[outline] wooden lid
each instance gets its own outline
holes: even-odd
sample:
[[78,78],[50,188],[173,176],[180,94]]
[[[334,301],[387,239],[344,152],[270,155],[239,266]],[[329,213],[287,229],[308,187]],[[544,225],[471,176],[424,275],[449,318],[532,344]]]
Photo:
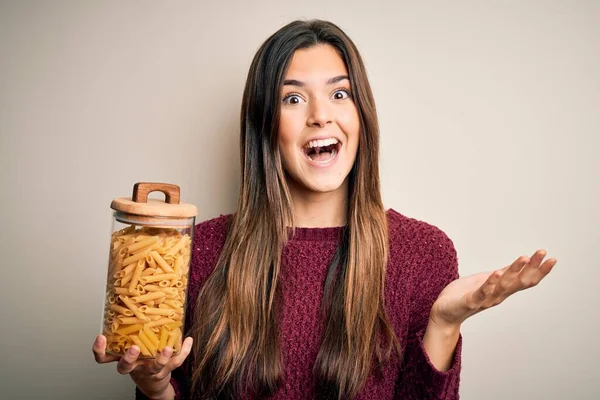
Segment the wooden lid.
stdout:
[[[135,215],[155,217],[190,218],[197,216],[197,209],[194,205],[186,203],[180,203],[180,188],[176,185],[164,183],[143,182],[139,182],[134,185],[133,194],[131,198],[118,198],[113,200],[111,204],[111,208],[117,211]],[[148,194],[155,191],[159,191],[165,194],[165,201],[153,199],[148,199]]]

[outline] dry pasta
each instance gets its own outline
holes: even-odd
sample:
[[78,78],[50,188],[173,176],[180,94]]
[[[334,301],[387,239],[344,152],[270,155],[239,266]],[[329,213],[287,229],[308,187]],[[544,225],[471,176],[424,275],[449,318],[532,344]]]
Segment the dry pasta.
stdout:
[[173,229],[166,229],[130,226],[113,234],[111,241],[103,332],[107,339],[106,351],[112,354],[122,355],[133,345],[138,346],[143,357],[154,357],[167,346],[172,347],[175,354],[180,350],[182,335],[191,244],[190,235]]

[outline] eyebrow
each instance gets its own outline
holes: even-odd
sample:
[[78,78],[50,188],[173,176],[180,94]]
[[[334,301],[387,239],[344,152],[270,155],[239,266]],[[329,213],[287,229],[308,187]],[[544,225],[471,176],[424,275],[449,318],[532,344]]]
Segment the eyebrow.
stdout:
[[[326,81],[326,85],[331,85],[339,82],[343,80],[348,80],[349,82],[349,77],[346,75],[341,75],[329,79]],[[289,85],[292,86],[304,87],[306,84],[303,82],[298,80],[292,79],[289,80],[284,80],[283,86]]]

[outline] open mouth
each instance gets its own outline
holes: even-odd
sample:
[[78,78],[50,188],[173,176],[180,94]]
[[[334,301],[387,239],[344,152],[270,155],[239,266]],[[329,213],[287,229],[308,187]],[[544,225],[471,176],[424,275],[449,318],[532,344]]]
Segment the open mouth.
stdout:
[[336,139],[331,139],[312,141],[302,148],[306,156],[312,161],[319,164],[323,164],[327,163],[335,158],[338,153],[340,149],[342,144]]

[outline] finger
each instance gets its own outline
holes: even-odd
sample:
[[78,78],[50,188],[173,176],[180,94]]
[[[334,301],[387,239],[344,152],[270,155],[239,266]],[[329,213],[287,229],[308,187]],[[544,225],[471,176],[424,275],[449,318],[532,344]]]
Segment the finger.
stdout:
[[521,290],[525,289],[530,288],[537,285],[543,279],[548,275],[558,260],[552,258],[547,260],[540,266],[536,268],[525,269],[520,275]]
[[516,275],[517,274],[530,262],[530,258],[526,256],[521,256],[510,265],[506,272],[510,276]]
[[539,274],[539,267],[547,253],[545,250],[537,250],[533,255],[529,263],[522,270],[519,275],[519,286],[516,290],[522,290],[533,286]]
[[165,347],[158,355],[152,364],[148,367],[151,374],[157,374],[161,372],[168,363],[171,358],[173,351],[171,347]]
[[189,354],[192,348],[193,340],[191,337],[187,337],[184,341],[181,348],[180,352],[178,354],[171,358],[168,364],[169,369],[172,370],[182,365],[185,360]]
[[94,357],[97,363],[107,363],[119,360],[120,358],[119,356],[111,355],[105,353],[106,345],[106,337],[102,335],[98,335],[95,340],[92,348],[94,355]]
[[497,283],[494,289],[494,295],[498,297],[503,299],[507,297],[511,294],[517,291],[515,288],[515,284],[519,282],[517,282],[519,274],[527,264],[530,260],[530,258],[526,256],[521,256],[516,260],[506,269],[504,273],[500,279]]
[[526,267],[526,268],[531,269],[535,269],[537,270],[545,257],[546,257],[547,253],[545,250],[537,250],[533,255],[530,260]]
[[135,345],[132,345],[118,363],[117,366],[117,371],[121,374],[128,374],[137,367],[138,363],[138,357],[140,353],[139,347]]
[[546,260],[540,267],[539,269],[541,273],[542,273],[544,277],[552,271],[553,267],[557,264],[557,260],[553,258]]
[[472,300],[472,306],[476,306],[478,307],[487,299],[493,294],[495,286],[503,275],[504,274],[504,270],[497,270],[490,274],[489,278],[473,293]]

